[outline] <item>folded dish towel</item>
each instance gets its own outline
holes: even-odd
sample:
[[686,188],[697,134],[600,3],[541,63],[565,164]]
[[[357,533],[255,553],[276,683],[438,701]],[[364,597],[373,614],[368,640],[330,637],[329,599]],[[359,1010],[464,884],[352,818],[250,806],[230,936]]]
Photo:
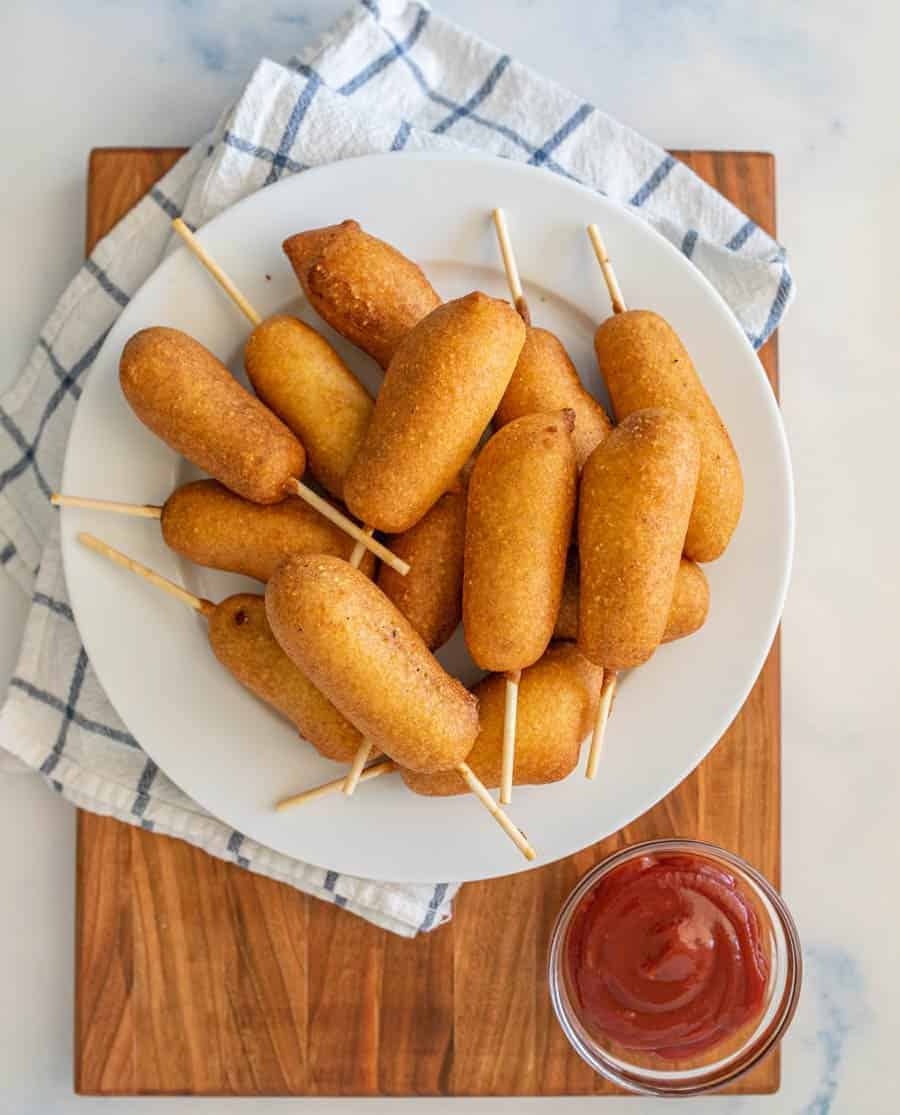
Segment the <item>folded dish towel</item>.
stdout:
[[671,156],[577,97],[416,3],[363,0],[323,40],[284,66],[263,59],[240,97],[219,122],[99,245],[70,284],[43,330],[26,369],[0,406],[0,565],[34,599],[20,657],[0,720],[0,744],[75,805],[183,838],[217,855],[331,901],[404,936],[431,929],[450,917],[454,885],[400,886],[341,876],[275,854],[219,822],[168,780],[119,721],[89,664],[68,605],[50,493],[59,483],[68,430],[85,378],[112,322],[160,261],[170,239],[170,219],[182,213],[195,227],[262,186],[315,165],[374,152],[476,149],[543,167],[586,184],[638,212],[689,257],[719,289],[756,347],[774,330],[792,298],[792,280],[784,252],[771,238]]

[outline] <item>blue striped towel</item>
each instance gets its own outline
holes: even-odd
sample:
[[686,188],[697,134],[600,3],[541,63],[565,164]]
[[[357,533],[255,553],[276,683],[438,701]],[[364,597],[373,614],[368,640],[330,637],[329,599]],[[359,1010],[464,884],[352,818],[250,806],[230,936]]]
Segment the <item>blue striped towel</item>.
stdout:
[[450,917],[454,886],[391,886],[338,875],[277,855],[217,821],[167,779],[118,719],[91,668],[75,627],[64,584],[55,515],[46,498],[59,483],[67,435],[83,381],[112,322],[162,258],[170,239],[170,218],[182,213],[196,227],[258,188],[316,165],[373,152],[472,149],[527,162],[588,184],[639,213],[687,255],[716,285],[757,347],[774,331],[793,294],[785,252],[755,224],[665,152],[563,89],[416,3],[363,0],[324,39],[285,65],[262,60],[239,99],[219,122],[97,247],[65,292],[44,328],[25,370],[0,407],[0,565],[33,599],[19,662],[0,719],[0,745],[76,805],[190,841],[216,855],[325,898],[404,936],[433,928]]

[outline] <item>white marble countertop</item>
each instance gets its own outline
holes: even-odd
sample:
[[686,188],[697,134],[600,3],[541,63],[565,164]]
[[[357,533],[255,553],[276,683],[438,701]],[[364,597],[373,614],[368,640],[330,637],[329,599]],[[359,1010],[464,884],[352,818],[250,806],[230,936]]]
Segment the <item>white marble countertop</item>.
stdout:
[[[791,253],[800,296],[782,332],[783,403],[795,461],[799,510],[798,552],[784,627],[784,890],[803,935],[808,975],[799,1013],[784,1047],[782,1092],[776,1097],[695,1101],[704,1112],[867,1113],[895,1111],[896,1041],[900,1035],[900,957],[888,925],[900,916],[898,695],[896,643],[900,538],[895,490],[897,434],[891,434],[900,387],[895,326],[900,289],[894,208],[900,192],[900,134],[896,126],[895,47],[900,15],[888,6],[867,5],[857,14],[838,0],[742,3],[738,0],[589,4],[575,0],[438,0],[440,9],[668,147],[767,149],[778,156],[779,234]],[[5,204],[0,230],[0,290],[7,325],[0,336],[0,390],[13,381],[54,302],[82,258],[86,157],[94,145],[182,145],[205,131],[263,53],[281,60],[332,22],[347,0],[165,0],[143,5],[94,0],[30,0],[0,13],[0,66]],[[74,812],[31,777],[0,776],[0,1108],[5,1113],[109,1111],[110,1101],[74,1098],[71,1085]],[[11,668],[27,602],[0,578],[0,683]],[[278,1101],[129,1101],[128,1110],[268,1112],[285,1109]],[[559,1101],[473,1101],[428,1101],[429,1111],[559,1109]],[[567,1110],[656,1111],[659,1102],[572,1100]],[[396,1101],[294,1101],[329,1111],[396,1110]]]

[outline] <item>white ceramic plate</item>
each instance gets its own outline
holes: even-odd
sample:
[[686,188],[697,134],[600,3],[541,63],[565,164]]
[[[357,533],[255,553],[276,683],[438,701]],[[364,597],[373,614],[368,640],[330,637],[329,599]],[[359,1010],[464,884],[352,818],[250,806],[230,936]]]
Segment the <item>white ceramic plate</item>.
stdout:
[[[593,328],[610,310],[584,228],[590,220],[600,223],[628,304],[655,308],[680,332],[734,438],[745,472],[746,498],[741,522],[726,557],[707,568],[713,602],[707,625],[693,638],[661,648],[649,663],[625,678],[610,726],[597,782],[587,783],[580,769],[562,784],[516,789],[510,813],[536,846],[539,865],[573,852],[622,827],[657,802],[703,758],[735,716],[762,667],[782,610],[792,552],[793,497],[790,465],[780,415],[758,360],[724,302],[687,260],[640,220],[589,191],[550,173],[497,158],[410,156],[370,156],[309,171],[259,192],[209,223],[200,238],[264,316],[286,308],[323,328],[298,295],[298,285],[279,245],[293,232],[353,217],[421,263],[442,297],[456,297],[474,288],[507,296],[489,213],[494,205],[505,206],[535,322],[559,333],[590,389],[605,398],[592,353]],[[338,775],[342,768],[319,757],[288,725],[234,682],[211,656],[202,620],[183,606],[78,544],[75,533],[87,529],[192,590],[217,600],[237,590],[260,590],[255,582],[194,567],[165,548],[156,522],[66,509],[62,521],[65,568],[72,604],[91,661],[121,718],[155,761],[182,789],[225,822],[272,849],[342,872],[400,881],[468,880],[517,872],[529,866],[472,798],[426,799],[408,793],[397,775],[363,786],[351,801],[337,794],[286,814],[272,812],[273,801]],[[119,317],[96,361],[77,411],[65,462],[64,491],[120,500],[161,503],[191,469],[135,419],[118,389],[117,364],[125,340],[139,328],[161,324],[185,329],[238,371],[248,324],[184,249],[163,263]],[[381,378],[373,363],[325,327],[324,332],[373,391]],[[468,683],[476,679],[459,631],[439,657]]]

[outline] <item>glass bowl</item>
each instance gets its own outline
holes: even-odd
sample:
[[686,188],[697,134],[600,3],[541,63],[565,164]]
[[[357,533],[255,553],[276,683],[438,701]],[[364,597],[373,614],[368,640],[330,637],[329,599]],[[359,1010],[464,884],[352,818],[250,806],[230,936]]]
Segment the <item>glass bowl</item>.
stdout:
[[[801,950],[796,927],[782,899],[766,879],[739,856],[707,843],[691,840],[662,839],[639,843],[613,854],[586,874],[565,901],[553,928],[549,952],[549,985],[553,1007],[564,1032],[576,1052],[597,1072],[615,1084],[632,1091],[654,1096],[696,1096],[721,1088],[749,1070],[771,1050],[783,1036],[793,1016],[800,991],[802,972]],[[770,963],[761,1013],[733,1036],[690,1060],[670,1061],[657,1054],[637,1053],[591,1032],[581,1020],[567,965],[567,945],[574,915],[602,878],[631,860],[648,855],[674,854],[703,858],[734,876],[757,914],[761,941]]]

